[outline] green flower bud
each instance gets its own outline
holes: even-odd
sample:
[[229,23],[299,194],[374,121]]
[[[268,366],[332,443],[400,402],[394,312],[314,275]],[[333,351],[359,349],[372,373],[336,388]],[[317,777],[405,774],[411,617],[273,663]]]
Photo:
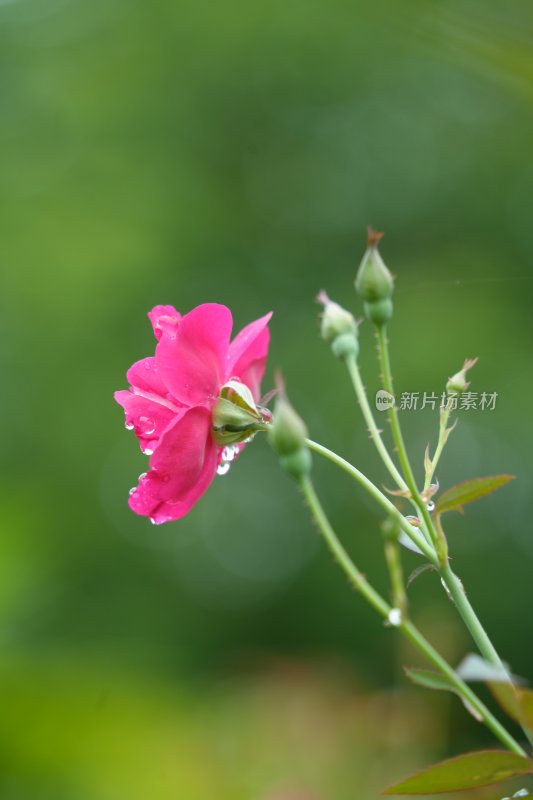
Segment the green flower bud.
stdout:
[[280,457],[280,462],[284,469],[294,478],[300,479],[308,475],[311,469],[311,455],[305,443],[307,435],[307,429],[303,421],[289,402],[280,375],[276,380],[279,390],[274,411],[273,420],[268,433],[270,444]]
[[449,379],[446,386],[447,392],[450,394],[458,394],[465,391],[469,387],[470,383],[466,381],[466,373],[478,362],[478,357],[473,359],[466,359],[461,370],[451,377]]
[[390,297],[382,300],[374,302],[365,302],[364,305],[365,316],[372,322],[377,325],[382,325],[387,323],[392,318],[393,312],[393,305]]
[[355,281],[355,288],[360,297],[368,303],[379,301],[390,298],[393,292],[393,277],[384,263],[378,250],[378,244],[383,234],[375,231],[369,226],[368,231],[368,247],[364,255],[358,270]]
[[281,456],[286,456],[291,455],[299,451],[304,445],[307,434],[307,429],[303,421],[289,402],[284,394],[280,394],[277,399],[274,411],[272,424],[269,429],[269,440],[276,452]]
[[337,303],[331,300],[323,289],[316,299],[325,307],[321,319],[321,335],[324,340],[329,343],[335,356],[339,358],[345,358],[350,355],[357,357],[359,350],[357,331],[357,324],[352,314]]
[[347,333],[357,333],[357,324],[352,314],[337,303],[331,300],[323,289],[317,297],[317,301],[323,305],[324,309],[321,320],[321,336],[326,342],[330,343],[338,336]]

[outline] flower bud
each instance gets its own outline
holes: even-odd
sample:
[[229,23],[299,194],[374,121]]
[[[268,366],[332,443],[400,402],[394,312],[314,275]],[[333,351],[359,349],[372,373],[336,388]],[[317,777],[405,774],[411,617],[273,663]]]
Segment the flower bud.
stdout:
[[458,394],[467,390],[470,384],[470,383],[466,381],[466,373],[478,362],[478,357],[473,359],[466,359],[461,370],[451,377],[449,379],[446,386],[447,392],[450,394]]
[[303,421],[284,395],[279,395],[274,409],[273,420],[269,430],[269,439],[275,451],[281,456],[286,456],[291,455],[299,451],[304,445],[307,434],[307,430]]
[[321,318],[321,335],[324,340],[329,343],[335,356],[339,358],[345,358],[350,355],[357,357],[359,350],[357,334],[357,324],[352,314],[337,303],[330,300],[326,292],[322,289],[316,300],[324,306],[324,311]]
[[257,405],[249,388],[238,380],[230,380],[222,387],[221,392],[213,411],[213,435],[216,443],[223,446],[244,441],[259,431],[264,431],[268,429],[271,419],[271,412],[267,409]]
[[286,471],[296,479],[300,479],[308,475],[311,469],[311,455],[306,445],[307,429],[303,421],[288,400],[280,376],[277,376],[277,382],[279,391],[276,402],[272,423],[269,428],[269,442],[280,457],[280,462]]
[[385,298],[385,299],[370,303],[365,301],[364,305],[365,317],[378,326],[386,324],[392,317],[393,313],[393,305],[390,298]]
[[378,244],[383,234],[376,231],[369,226],[368,231],[368,247],[364,255],[358,270],[355,281],[355,288],[360,297],[367,303],[373,303],[390,298],[393,292],[393,277],[384,263],[378,250]]

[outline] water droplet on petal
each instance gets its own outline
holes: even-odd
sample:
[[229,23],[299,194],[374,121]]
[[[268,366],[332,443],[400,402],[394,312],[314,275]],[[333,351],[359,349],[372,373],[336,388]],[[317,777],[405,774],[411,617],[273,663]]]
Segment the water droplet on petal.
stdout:
[[140,434],[144,436],[149,436],[154,433],[155,429],[155,423],[153,419],[145,416],[140,416],[138,422],[137,426]]
[[430,512],[434,511],[435,507],[435,505],[434,501],[431,500],[427,503],[426,508],[428,512]]
[[222,461],[217,468],[217,475],[221,476],[225,475],[229,472],[230,468],[230,463]]
[[155,525],[156,524],[158,524],[156,519],[155,517],[151,517],[149,518],[151,523]]
[[137,488],[138,487],[134,487],[129,490],[129,495],[131,496],[136,492]]
[[125,425],[126,430],[132,430],[134,429],[134,425],[132,423],[126,422]]
[[145,472],[144,472],[140,474],[138,479],[141,481],[146,477],[147,473]]
[[145,359],[144,364],[145,369],[150,370],[151,368],[151,362]]
[[152,455],[154,451],[152,449],[148,448],[144,448],[143,451],[144,454],[150,456]]
[[238,454],[239,448],[232,445],[227,445],[229,446],[224,447],[221,454],[222,462],[232,462]]

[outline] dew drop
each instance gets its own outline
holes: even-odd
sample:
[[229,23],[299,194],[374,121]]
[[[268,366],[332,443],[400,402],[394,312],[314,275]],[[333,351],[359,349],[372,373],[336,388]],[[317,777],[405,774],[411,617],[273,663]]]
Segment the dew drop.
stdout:
[[225,475],[229,472],[230,468],[230,463],[222,461],[217,468],[217,475],[221,476]]
[[154,525],[158,524],[158,523],[155,517],[150,517],[150,522]]
[[145,472],[144,472],[139,475],[139,481],[141,481],[146,477],[147,473]]
[[129,490],[129,496],[132,496],[136,491],[137,487],[134,487]]
[[430,512],[434,511],[435,507],[435,505],[434,501],[431,500],[427,503],[426,508],[428,512]]
[[402,622],[402,614],[400,608],[392,608],[389,613],[387,618],[390,625],[396,627],[400,626]]
[[155,429],[155,423],[153,419],[145,416],[140,416],[138,422],[138,428],[141,435],[145,436],[149,436],[154,433]]
[[144,454],[150,456],[152,455],[154,451],[152,449],[148,448],[144,448],[143,451]]
[[527,797],[530,796],[529,791],[525,788],[519,790],[512,795],[513,798]]
[[239,452],[239,448],[232,445],[229,445],[223,448],[221,457],[223,462],[232,462],[235,458]]
[[126,422],[125,425],[126,430],[132,430],[134,429],[134,425],[132,423]]

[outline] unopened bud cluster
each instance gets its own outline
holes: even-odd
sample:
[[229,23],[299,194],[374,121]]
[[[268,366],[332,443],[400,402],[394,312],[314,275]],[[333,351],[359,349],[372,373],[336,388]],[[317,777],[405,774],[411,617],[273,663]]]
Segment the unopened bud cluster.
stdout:
[[391,319],[393,312],[392,296],[394,287],[393,277],[384,262],[378,250],[378,244],[382,234],[375,231],[369,227],[368,232],[368,246],[358,270],[355,281],[355,289],[364,302],[365,316],[377,325],[384,325]]

